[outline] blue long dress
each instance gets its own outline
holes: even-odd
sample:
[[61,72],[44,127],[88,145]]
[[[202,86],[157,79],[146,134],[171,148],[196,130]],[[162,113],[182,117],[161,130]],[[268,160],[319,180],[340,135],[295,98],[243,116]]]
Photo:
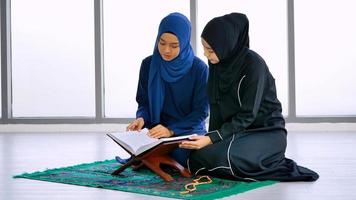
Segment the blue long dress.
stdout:
[[[206,87],[208,76],[208,69],[205,63],[195,56],[191,69],[180,79],[176,82],[171,83],[167,82],[163,82],[165,89],[165,93],[163,105],[160,118],[160,124],[174,131],[176,137],[177,136],[184,135],[193,133],[202,134],[206,133],[205,120],[208,115],[208,101],[206,91]],[[138,105],[138,109],[136,115],[137,118],[142,117],[145,122],[145,127],[151,128],[158,124],[151,122],[151,117],[149,113],[148,82],[149,70],[152,57],[151,55],[143,60],[141,65],[136,98]],[[186,166],[186,161],[190,151],[188,150],[180,148],[172,152],[171,156],[177,161],[184,166]]]

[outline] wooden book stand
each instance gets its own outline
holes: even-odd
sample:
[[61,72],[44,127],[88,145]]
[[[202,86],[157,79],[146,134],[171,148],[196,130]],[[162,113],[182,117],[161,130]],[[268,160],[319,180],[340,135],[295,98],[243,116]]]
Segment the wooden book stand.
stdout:
[[178,170],[183,177],[192,177],[188,170],[181,165],[169,156],[169,153],[178,147],[179,143],[180,142],[176,141],[169,142],[163,143],[145,152],[138,156],[135,156],[130,153],[132,157],[128,162],[120,167],[111,174],[115,176],[119,174],[127,168],[132,165],[135,170],[134,164],[138,162],[147,167],[158,175],[163,179],[168,182],[174,180],[170,175],[162,170],[160,166],[162,163]]

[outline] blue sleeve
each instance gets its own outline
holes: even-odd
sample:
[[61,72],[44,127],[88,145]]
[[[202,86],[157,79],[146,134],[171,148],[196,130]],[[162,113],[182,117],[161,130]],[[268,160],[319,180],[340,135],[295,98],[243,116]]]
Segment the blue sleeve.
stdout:
[[200,69],[195,76],[197,76],[194,82],[194,94],[192,98],[192,112],[187,115],[184,119],[176,123],[172,124],[169,128],[174,131],[176,136],[195,133],[200,134],[206,134],[205,124],[205,120],[208,115],[209,107],[207,93],[206,89],[208,77],[208,70],[207,66],[203,62],[199,60],[198,64]]
[[137,89],[136,100],[138,104],[138,109],[136,113],[136,118],[142,117],[144,119],[145,125],[144,127],[149,127],[150,125],[150,120],[148,100],[148,78],[150,62],[150,58],[151,57],[147,58],[142,61],[140,70],[138,86]]

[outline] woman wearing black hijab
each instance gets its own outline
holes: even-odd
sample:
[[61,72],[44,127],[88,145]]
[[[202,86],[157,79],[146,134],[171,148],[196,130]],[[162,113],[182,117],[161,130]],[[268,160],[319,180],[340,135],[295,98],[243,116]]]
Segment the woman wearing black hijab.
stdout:
[[210,107],[209,132],[204,136],[191,137],[191,141],[183,142],[179,147],[190,149],[197,149],[191,153],[187,162],[188,168],[193,175],[206,174],[222,178],[241,180],[311,181],[318,180],[318,174],[306,168],[299,166],[292,160],[285,157],[287,133],[282,112],[281,104],[277,98],[276,92],[275,81],[263,59],[255,52],[249,49],[249,23],[247,18],[244,14],[232,13],[211,20],[204,29],[201,36],[204,49],[204,55],[209,59],[209,69],[208,92]]

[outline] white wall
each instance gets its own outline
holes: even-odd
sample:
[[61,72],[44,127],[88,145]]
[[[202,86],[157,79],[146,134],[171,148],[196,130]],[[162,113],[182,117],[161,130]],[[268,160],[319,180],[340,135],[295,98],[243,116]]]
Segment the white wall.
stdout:
[[[127,124],[11,124],[7,125],[0,125],[0,133],[5,133],[20,132],[29,133],[34,132],[38,133],[61,132],[69,134],[73,132],[89,133],[96,132],[106,132],[125,131]],[[356,123],[287,123],[286,126],[288,132],[356,132]]]

